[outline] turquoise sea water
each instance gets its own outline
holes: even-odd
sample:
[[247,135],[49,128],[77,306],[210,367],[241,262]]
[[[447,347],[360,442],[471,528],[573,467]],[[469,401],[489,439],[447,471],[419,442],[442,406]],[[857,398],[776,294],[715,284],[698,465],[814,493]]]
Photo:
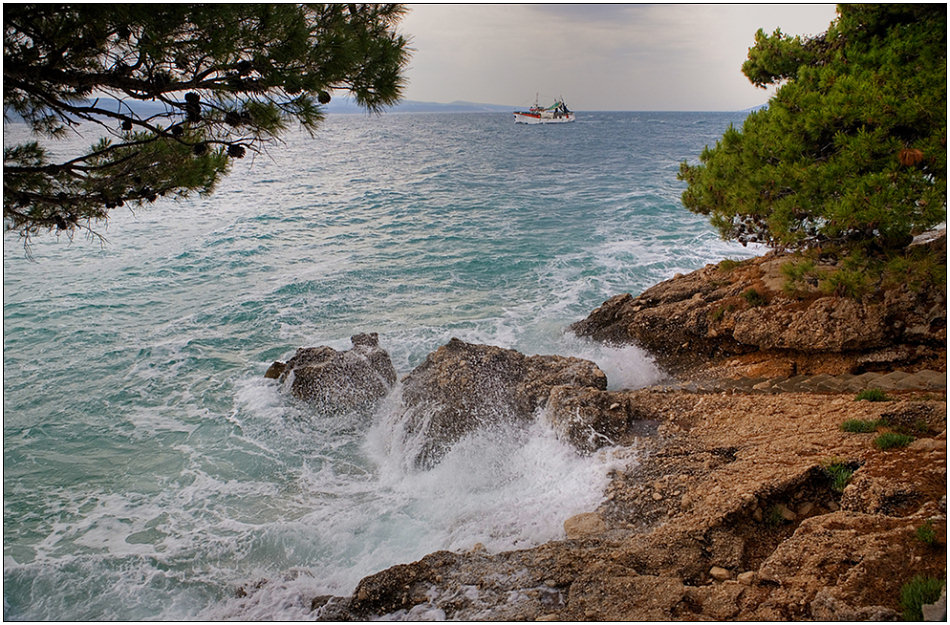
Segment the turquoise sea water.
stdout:
[[[317,419],[263,375],[269,364],[311,344],[347,348],[351,334],[375,331],[402,376],[452,337],[540,354],[579,355],[600,363],[614,388],[642,386],[663,375],[637,348],[605,349],[576,340],[564,329],[616,293],[638,293],[656,282],[727,257],[746,257],[753,252],[719,240],[705,219],[682,209],[676,171],[743,115],[712,113],[581,113],[574,125],[516,126],[508,114],[332,115],[315,138],[296,133],[266,155],[241,160],[213,196],[119,211],[101,231],[109,242],[39,236],[28,259],[17,236],[4,234],[4,619],[307,619],[310,596],[349,593],[363,576],[439,549],[467,549],[479,541],[492,551],[529,546],[561,537],[563,519],[598,505],[609,468],[637,459],[610,452],[579,458],[539,422],[524,432],[480,432],[464,440],[435,468],[421,472],[404,461],[395,413],[384,405],[372,419]],[[22,126],[7,124],[4,143],[23,135]]]

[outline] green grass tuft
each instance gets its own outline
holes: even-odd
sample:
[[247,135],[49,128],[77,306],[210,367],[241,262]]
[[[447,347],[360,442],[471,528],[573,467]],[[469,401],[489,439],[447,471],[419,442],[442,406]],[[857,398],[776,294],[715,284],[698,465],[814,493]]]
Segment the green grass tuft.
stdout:
[[768,301],[765,296],[754,288],[750,288],[743,293],[742,296],[751,307],[756,307],[766,305]]
[[873,444],[879,449],[884,450],[906,446],[914,440],[914,437],[909,435],[892,432],[885,432],[874,439]]
[[853,433],[871,433],[876,431],[882,424],[881,420],[874,421],[858,419],[850,419],[842,423],[840,427],[842,431]]
[[945,582],[944,580],[917,575],[901,588],[900,604],[903,610],[903,618],[907,621],[923,621],[922,606],[933,603],[939,598]]
[[766,513],[763,520],[765,524],[771,527],[777,527],[786,523],[787,521],[783,515],[779,506],[776,504],[769,508]]
[[737,260],[733,259],[725,259],[719,263],[718,268],[721,271],[726,272],[730,272],[742,264],[742,261]]
[[830,481],[832,490],[839,493],[843,492],[853,475],[855,470],[850,463],[837,459],[831,459],[823,466],[824,470]]
[[917,528],[915,534],[917,539],[921,542],[929,546],[934,546],[937,542],[937,536],[931,520],[927,520],[925,524]]
[[863,401],[880,402],[887,401],[890,399],[883,390],[874,388],[861,391],[856,397],[855,401]]

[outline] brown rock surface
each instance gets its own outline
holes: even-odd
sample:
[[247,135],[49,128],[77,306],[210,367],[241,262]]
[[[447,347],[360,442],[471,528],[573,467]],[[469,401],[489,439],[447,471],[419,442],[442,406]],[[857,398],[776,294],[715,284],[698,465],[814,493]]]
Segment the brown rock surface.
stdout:
[[[742,262],[726,261],[655,285],[636,298],[629,294],[614,296],[571,328],[577,335],[608,343],[636,343],[653,354],[661,365],[680,374],[723,376],[722,364],[732,360],[734,373],[751,377],[822,373],[842,373],[901,368],[910,372],[924,367],[946,371],[946,285],[911,287],[905,284],[874,292],[860,299],[825,295],[815,287],[800,286],[794,294],[787,293],[782,268],[794,259],[788,254],[772,253]],[[927,244],[946,257],[946,234]],[[833,265],[820,268],[829,272]]]
[[[573,538],[521,551],[494,554],[478,551],[456,554],[438,553],[412,564],[395,567],[363,581],[346,608],[315,612],[317,618],[365,618],[395,613],[407,616],[436,613],[452,620],[716,620],[894,619],[900,612],[900,587],[916,574],[945,577],[946,544],[928,545],[916,538],[916,529],[930,520],[939,538],[946,533],[946,448],[879,450],[871,442],[876,435],[843,432],[839,425],[847,419],[879,420],[886,413],[946,414],[945,394],[906,393],[889,402],[855,401],[854,396],[805,393],[758,395],[739,393],[707,394],[648,389],[628,392],[627,400],[646,407],[660,423],[658,436],[648,439],[644,461],[615,475],[598,512],[574,520],[592,531],[571,531]],[[841,493],[834,490],[825,467],[832,459],[856,467],[852,480]],[[930,422],[942,431],[932,439],[945,440],[945,422]]]

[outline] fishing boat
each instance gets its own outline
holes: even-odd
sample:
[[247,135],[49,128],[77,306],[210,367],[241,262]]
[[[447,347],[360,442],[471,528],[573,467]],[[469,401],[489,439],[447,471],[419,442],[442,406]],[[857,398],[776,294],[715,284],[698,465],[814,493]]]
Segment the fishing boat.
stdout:
[[540,106],[536,97],[535,105],[530,107],[528,111],[514,111],[514,118],[516,123],[536,124],[563,123],[571,122],[575,121],[575,114],[568,109],[562,98],[555,101],[552,106],[545,108]]

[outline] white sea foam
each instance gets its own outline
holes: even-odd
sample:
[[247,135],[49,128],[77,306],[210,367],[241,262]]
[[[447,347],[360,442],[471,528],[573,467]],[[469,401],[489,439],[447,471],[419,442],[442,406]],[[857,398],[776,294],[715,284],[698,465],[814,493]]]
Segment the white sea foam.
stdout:
[[[585,458],[557,438],[547,425],[537,419],[526,427],[506,426],[476,431],[457,442],[435,467],[422,471],[409,462],[415,442],[407,435],[397,409],[398,391],[380,411],[362,447],[373,463],[373,471],[354,481],[340,466],[325,464],[320,470],[303,472],[300,477],[307,493],[325,492],[330,498],[321,505],[313,498],[314,509],[291,524],[294,532],[304,534],[311,541],[326,546],[308,566],[270,575],[261,589],[249,588],[247,596],[230,598],[203,614],[211,619],[305,618],[309,610],[308,598],[325,594],[349,594],[361,577],[393,563],[411,561],[438,549],[465,550],[480,542],[490,551],[522,548],[563,537],[563,521],[574,514],[595,508],[602,499],[609,470],[636,461],[629,451],[606,449]],[[396,616],[411,619],[441,616],[421,605],[415,613]]]

